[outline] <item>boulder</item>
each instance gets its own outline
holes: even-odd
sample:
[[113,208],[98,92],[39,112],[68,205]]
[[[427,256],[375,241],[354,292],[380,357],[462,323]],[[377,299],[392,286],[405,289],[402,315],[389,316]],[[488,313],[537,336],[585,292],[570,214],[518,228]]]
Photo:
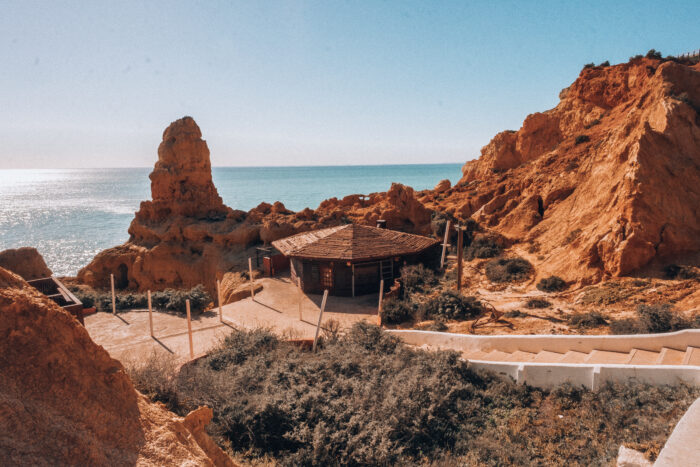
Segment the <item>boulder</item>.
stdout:
[[52,276],[52,271],[49,269],[40,253],[35,248],[29,247],[22,247],[17,249],[11,249],[0,251],[0,266],[17,274],[26,280],[30,280]]

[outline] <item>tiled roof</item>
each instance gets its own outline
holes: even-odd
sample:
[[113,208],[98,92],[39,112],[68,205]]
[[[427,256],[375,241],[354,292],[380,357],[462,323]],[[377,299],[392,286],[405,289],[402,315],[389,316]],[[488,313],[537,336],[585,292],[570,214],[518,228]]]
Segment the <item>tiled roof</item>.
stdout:
[[400,256],[418,253],[440,242],[431,238],[397,231],[355,224],[349,224],[341,226],[306,232],[271,242],[273,246],[286,256],[320,260],[364,261],[395,256]]

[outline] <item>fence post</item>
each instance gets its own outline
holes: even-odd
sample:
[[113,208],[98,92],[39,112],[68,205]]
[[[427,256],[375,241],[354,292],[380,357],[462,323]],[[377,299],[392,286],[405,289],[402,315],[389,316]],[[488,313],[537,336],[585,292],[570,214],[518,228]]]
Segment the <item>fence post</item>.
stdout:
[[298,294],[299,295],[298,300],[299,316],[299,320],[302,321],[303,320],[302,313],[303,292],[301,285],[301,281],[299,277],[297,275],[297,283],[299,291]]
[[193,347],[193,341],[191,323],[190,299],[186,300],[186,305],[187,323],[188,329],[189,345],[190,357],[192,360],[194,356]]
[[458,227],[458,256],[457,279],[457,291],[460,292],[462,287],[462,275],[463,267],[462,263],[463,257],[463,237],[464,227]]
[[441,270],[444,266],[446,253],[446,250],[449,245],[448,243],[449,237],[450,224],[450,220],[448,220],[446,224],[446,226],[442,251],[441,258],[440,266]]
[[382,325],[381,313],[382,311],[382,305],[384,289],[384,281],[383,278],[380,282],[379,299],[378,305],[377,320],[377,325],[380,326]]
[[221,282],[218,278],[216,282],[217,290],[217,297],[219,309],[219,318],[221,323],[223,323],[222,301],[221,294]]
[[154,336],[153,326],[152,309],[152,303],[151,292],[149,289],[147,293],[148,302],[149,322],[150,330],[150,334],[153,339]]
[[113,314],[116,315],[116,301],[115,294],[114,275],[110,274],[111,285],[112,303]]
[[254,300],[255,297],[254,292],[254,282],[252,264],[252,258],[249,257],[248,260],[249,269],[250,283],[251,298]]
[[315,333],[313,344],[312,351],[315,352],[317,346],[317,342],[321,324],[322,318],[325,308],[328,295],[328,289],[326,289],[323,296],[322,303],[318,320],[317,327]]

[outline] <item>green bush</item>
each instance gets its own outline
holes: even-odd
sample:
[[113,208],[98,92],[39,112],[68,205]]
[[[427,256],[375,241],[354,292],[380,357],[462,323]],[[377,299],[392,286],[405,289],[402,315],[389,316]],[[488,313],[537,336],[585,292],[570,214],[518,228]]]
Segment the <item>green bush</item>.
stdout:
[[564,290],[568,287],[564,280],[557,276],[549,276],[551,277],[544,278],[539,281],[536,286],[539,290],[546,292],[556,292]]
[[600,312],[596,311],[591,312],[575,313],[569,316],[568,321],[569,325],[579,328],[593,328],[608,324],[608,322],[605,318]]
[[525,303],[526,308],[535,309],[539,309],[548,308],[552,306],[552,304],[548,301],[544,299],[538,298],[531,298]]
[[211,298],[202,285],[198,285],[193,288],[188,290],[174,289],[166,289],[163,291],[152,293],[152,304],[155,309],[183,314],[186,313],[186,300],[190,299],[190,306],[192,314],[198,314],[204,311],[211,302]]
[[422,264],[418,264],[414,265],[409,265],[402,267],[400,273],[403,286],[406,293],[426,292],[438,283],[437,277],[434,271],[426,267]]
[[175,375],[174,364],[148,360],[143,367],[128,370],[137,388],[182,415],[204,404],[212,408],[215,416],[206,430],[218,444],[257,464],[293,465],[607,465],[614,461],[620,444],[641,444],[659,448],[690,404],[700,395],[700,389],[689,386],[653,386],[636,383],[605,385],[595,392],[567,385],[550,392],[502,380],[489,373],[471,371],[456,352],[428,352],[405,345],[375,326],[359,322],[337,341],[323,344],[316,353],[308,352],[265,331],[235,331],[209,356],[187,365]]
[[603,67],[608,67],[610,66],[610,62],[607,60],[603,62],[598,66]]
[[594,68],[595,66],[595,64],[591,62],[592,63],[588,63],[584,65],[584,69],[590,68]]
[[481,234],[483,235],[477,235],[464,250],[464,255],[466,260],[472,260],[476,258],[481,259],[492,258],[500,255],[502,251],[502,248],[494,237]]
[[383,301],[382,305],[381,316],[382,322],[390,324],[398,324],[413,320],[414,319],[416,310],[412,303],[407,300],[402,300],[392,297]]
[[425,315],[432,318],[439,318],[457,320],[462,320],[474,318],[480,315],[482,311],[482,305],[475,297],[462,295],[456,292],[451,290],[440,293],[437,297],[432,298],[424,305]]
[[577,135],[575,139],[575,144],[577,145],[588,142],[590,141],[590,137],[587,135]]
[[647,52],[646,57],[646,58],[657,59],[661,59],[662,57],[662,53],[659,51],[654,50],[656,49],[651,49]]
[[[211,298],[201,284],[191,289],[185,290],[168,289],[152,293],[152,305],[155,310],[182,314],[186,313],[186,300],[190,299],[191,311],[194,315],[204,311],[211,302]],[[76,288],[72,291],[85,307],[95,307],[102,312],[112,312],[112,299],[111,292],[85,291],[80,288]],[[115,297],[115,305],[118,310],[146,309],[148,305],[147,294],[134,292],[118,292]]]
[[683,265],[671,264],[664,268],[664,273],[667,278],[672,279],[693,279],[699,276],[693,267]]
[[486,276],[490,281],[500,283],[521,281],[527,279],[533,271],[532,265],[526,260],[522,258],[517,257],[515,258],[504,258],[491,260],[486,265]]
[[635,318],[627,318],[615,321],[611,325],[611,332],[614,334],[643,334],[671,332],[686,329],[700,327],[700,320],[696,319],[694,320],[688,319],[683,316],[668,303],[650,305],[646,304],[640,304],[637,308]]

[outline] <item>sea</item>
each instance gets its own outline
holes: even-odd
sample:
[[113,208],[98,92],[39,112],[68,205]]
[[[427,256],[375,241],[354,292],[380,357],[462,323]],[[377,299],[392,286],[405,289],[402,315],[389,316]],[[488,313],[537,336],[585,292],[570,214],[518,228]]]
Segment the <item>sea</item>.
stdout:
[[[150,168],[104,169],[68,169],[0,170],[0,250],[29,246],[37,248],[55,275],[74,275],[100,251],[124,243],[128,238],[127,229],[141,201],[150,199]],[[248,210],[263,202],[282,201],[288,209],[296,211],[309,207],[314,209],[325,199],[353,194],[366,194],[388,190],[392,182],[399,182],[420,190],[434,187],[440,180],[448,179],[453,183],[459,180],[461,164],[414,164],[408,165],[272,167],[215,167],[212,171],[214,182],[225,204],[235,209]]]

